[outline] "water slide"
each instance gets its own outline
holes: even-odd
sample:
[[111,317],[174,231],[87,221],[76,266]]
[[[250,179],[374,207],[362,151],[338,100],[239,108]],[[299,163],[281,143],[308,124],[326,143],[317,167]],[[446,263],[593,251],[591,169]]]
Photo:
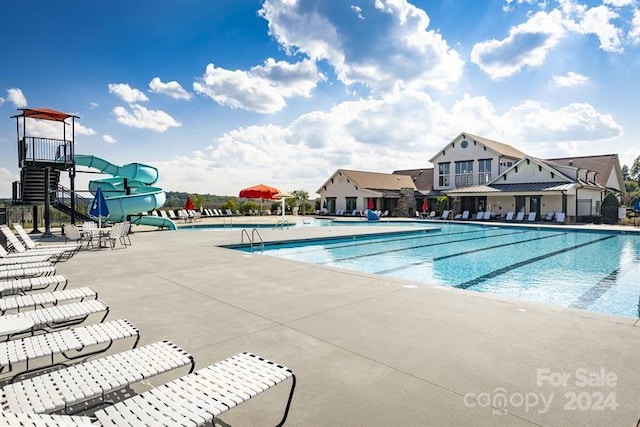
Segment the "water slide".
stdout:
[[89,181],[89,190],[93,195],[101,186],[110,213],[108,219],[115,222],[124,221],[129,214],[133,223],[167,228],[171,230],[176,230],[177,226],[172,220],[156,216],[146,215],[139,215],[144,212],[148,212],[163,206],[166,200],[166,195],[163,189],[152,185],[158,180],[158,171],[155,167],[139,163],[132,163],[118,166],[96,156],[75,154],[75,164],[98,170],[113,177]]

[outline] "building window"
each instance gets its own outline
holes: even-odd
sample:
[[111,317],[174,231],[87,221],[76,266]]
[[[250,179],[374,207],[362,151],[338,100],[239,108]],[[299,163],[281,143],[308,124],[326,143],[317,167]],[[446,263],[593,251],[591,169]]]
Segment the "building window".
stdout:
[[473,161],[460,161],[455,163],[455,187],[464,187],[473,185]]
[[478,160],[479,168],[479,176],[478,185],[482,185],[486,184],[491,181],[491,177],[492,173],[491,168],[491,159],[486,159],[482,160]]
[[450,177],[450,163],[439,163],[438,165],[438,169],[439,177],[438,182],[440,187],[447,187],[451,184],[449,183]]
[[357,197],[347,197],[345,198],[346,202],[346,210],[349,215],[352,211],[356,210]]

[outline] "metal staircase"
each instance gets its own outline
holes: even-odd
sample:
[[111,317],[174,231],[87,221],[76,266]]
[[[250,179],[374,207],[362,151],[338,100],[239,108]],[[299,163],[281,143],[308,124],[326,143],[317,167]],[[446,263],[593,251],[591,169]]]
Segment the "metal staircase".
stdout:
[[[70,216],[72,212],[71,201],[71,190],[63,186],[58,184],[55,192],[54,197],[51,201],[51,206]],[[90,221],[93,219],[88,215],[89,207],[92,201],[91,200],[81,196],[76,193],[75,196],[75,218],[85,221]]]
[[[21,168],[21,180],[13,183],[13,191],[12,198],[13,204],[40,204],[45,202],[45,171],[43,168],[32,166]],[[52,169],[49,173],[49,188],[53,190],[57,188],[60,177],[60,170]],[[53,191],[50,191],[50,201],[53,202],[55,196]]]

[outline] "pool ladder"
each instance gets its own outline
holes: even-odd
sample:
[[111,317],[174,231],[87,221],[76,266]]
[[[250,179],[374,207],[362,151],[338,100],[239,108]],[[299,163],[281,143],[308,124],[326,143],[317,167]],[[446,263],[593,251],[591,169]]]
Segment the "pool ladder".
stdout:
[[250,236],[247,229],[242,229],[241,236],[241,243],[244,243],[244,238],[246,234],[246,236],[248,241],[250,245],[251,252],[253,252],[254,245],[259,243],[261,248],[261,253],[264,249],[264,242],[257,228],[252,228]]
[[283,229],[286,227],[288,227],[293,224],[289,223],[286,219],[284,220],[279,220],[274,227],[274,229],[282,228]]

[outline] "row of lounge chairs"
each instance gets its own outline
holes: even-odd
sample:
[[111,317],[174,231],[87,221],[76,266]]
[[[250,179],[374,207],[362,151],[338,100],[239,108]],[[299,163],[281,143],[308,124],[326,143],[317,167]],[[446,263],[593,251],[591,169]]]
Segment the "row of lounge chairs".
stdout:
[[[7,256],[1,271],[14,271],[12,275],[0,281],[0,338],[5,338],[0,344],[0,426],[137,426],[212,425],[219,415],[286,380],[291,379],[291,389],[280,426],[286,421],[297,381],[292,370],[246,351],[196,371],[194,357],[176,344],[165,340],[138,347],[141,337],[140,330],[126,319],[108,320],[109,306],[92,287],[67,288],[68,278],[56,273],[55,267],[49,259],[33,262],[26,256]],[[122,390],[132,393],[131,385],[179,370],[186,371],[179,378],[124,399]],[[27,250],[51,255],[65,246],[40,245],[36,248]],[[17,272],[46,267],[40,274],[23,275]],[[117,393],[120,401],[115,404],[108,399]],[[74,243],[65,249],[76,248]]]
[[[508,211],[504,218],[496,218],[506,222],[538,222],[536,211],[525,214],[525,212],[519,212],[516,214],[512,211]],[[453,215],[453,220],[466,220],[471,219],[485,221],[494,220],[496,219],[495,212],[487,211],[482,211],[470,217],[470,211],[464,211],[460,213]],[[564,223],[566,218],[564,212],[554,212],[550,211],[541,219],[544,221],[551,222]],[[420,212],[416,211],[416,216],[422,218],[439,219],[444,220],[451,219],[452,211],[446,209],[439,218],[436,216],[436,212],[432,211],[428,216],[420,214]]]

